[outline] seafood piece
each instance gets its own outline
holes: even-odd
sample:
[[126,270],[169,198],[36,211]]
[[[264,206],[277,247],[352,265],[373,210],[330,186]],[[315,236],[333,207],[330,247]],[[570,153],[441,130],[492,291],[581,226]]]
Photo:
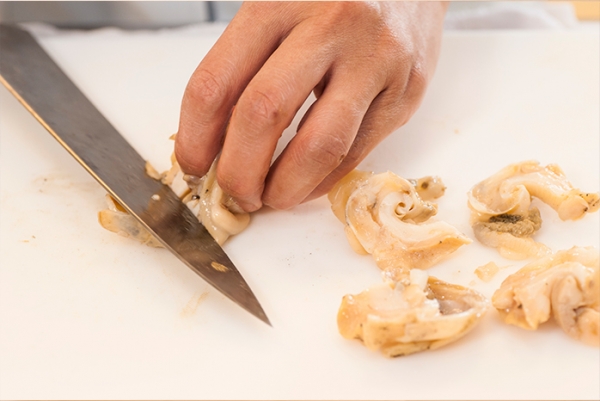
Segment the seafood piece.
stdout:
[[491,281],[495,275],[499,272],[500,268],[493,262],[492,261],[475,269],[475,273],[479,279],[485,282]]
[[145,167],[145,171],[148,176],[156,180],[160,180],[162,179],[162,175],[152,166],[150,162],[146,162]]
[[415,188],[421,199],[425,201],[432,200],[436,199],[444,195],[446,188],[442,181],[440,177],[434,176],[426,176],[419,179],[410,179],[408,180]]
[[217,160],[215,160],[209,171],[204,177],[200,178],[193,176],[187,176],[181,177],[189,184],[190,191],[183,200],[183,201],[194,213],[217,242],[221,245],[231,236],[240,233],[248,226],[250,219],[249,213],[243,211],[230,195],[225,194],[216,181],[216,168]]
[[361,340],[366,347],[372,350],[378,350],[390,357],[402,356],[429,349],[435,349],[457,340],[471,330],[481,319],[489,305],[485,297],[477,292],[464,287],[447,283],[432,277],[427,278],[427,272],[413,269],[410,273],[410,281],[405,284],[399,283],[391,286],[386,284],[375,286],[357,295],[344,295],[338,314],[337,320],[339,332],[344,338]]
[[595,193],[585,193],[573,187],[559,166],[552,164],[542,168],[537,161],[527,161],[510,165],[473,187],[469,193],[469,203],[473,211],[481,215],[491,216],[505,214],[525,215],[529,211],[532,196],[536,197],[556,210],[562,220],[570,219],[575,220],[581,218],[584,214],[597,211],[600,207],[599,194]]
[[[184,178],[184,175],[177,161],[173,161],[170,169],[162,174],[161,175],[160,181],[164,184],[170,187],[177,196],[182,199],[190,193],[190,188],[188,184]],[[148,167],[146,167],[148,173]]]
[[494,294],[492,300],[493,305],[500,313],[506,323],[516,325],[525,329],[534,330],[553,316],[562,329],[570,336],[591,345],[600,346],[600,275],[598,250],[592,247],[574,247],[569,250],[556,252],[555,254],[546,256],[525,266],[505,280]]
[[524,259],[530,257],[540,257],[551,252],[545,245],[535,242],[531,237],[540,229],[542,221],[538,209],[531,206],[532,197],[536,197],[556,210],[562,220],[575,220],[581,218],[587,213],[596,212],[600,207],[600,195],[596,193],[585,193],[573,187],[559,166],[552,164],[544,167],[535,161],[526,161],[508,166],[474,186],[468,193],[468,203],[471,210],[471,222],[476,238],[485,245],[497,248],[502,256],[512,259]]
[[357,188],[365,184],[366,182],[373,174],[372,172],[361,171],[354,169],[339,181],[336,184],[328,193],[328,200],[330,201],[332,210],[334,214],[342,223],[346,224],[346,205],[349,197]]
[[428,268],[464,244],[468,244],[472,241],[446,222],[440,221],[428,221],[437,211],[437,205],[421,199],[414,186],[408,181],[390,172],[375,175],[361,172],[353,172],[339,183],[330,193],[329,198],[332,202],[332,209],[341,220],[341,210],[344,210],[345,231],[351,245],[359,253],[369,253],[373,255],[379,268],[389,273],[389,277],[395,280],[399,280],[406,275],[411,268]]
[[518,260],[533,257],[541,257],[551,252],[547,246],[532,239],[531,236],[540,228],[542,222],[538,208],[531,208],[526,216],[515,215],[511,214],[503,214],[490,217],[488,221],[480,221],[472,222],[472,226],[475,237],[483,244],[487,246],[497,248],[498,252],[505,258]]
[[[146,172],[150,177],[161,180],[162,183],[169,186],[197,217],[214,239],[221,245],[231,236],[240,233],[248,226],[250,219],[249,214],[243,211],[231,197],[223,192],[216,180],[216,159],[208,173],[202,178],[185,175],[172,155],[172,167],[160,175],[150,164],[146,163]],[[109,209],[99,212],[99,222],[106,229],[137,240],[148,245],[159,247],[163,246],[139,222],[117,203],[112,198],[108,197]]]
[[[328,194],[328,198],[331,204],[334,214],[342,223],[346,223],[346,205],[349,197],[352,192],[365,183],[367,179],[373,176],[373,172],[360,171],[355,169],[349,173],[344,177],[332,188]],[[426,201],[436,199],[442,196],[446,189],[440,177],[434,176],[426,176],[418,179],[409,179],[407,180],[415,189],[422,200]]]
[[162,245],[140,222],[131,215],[117,202],[107,193],[106,198],[108,209],[100,211],[98,215],[99,222],[103,228],[116,233],[122,236],[131,238],[151,247],[162,247]]

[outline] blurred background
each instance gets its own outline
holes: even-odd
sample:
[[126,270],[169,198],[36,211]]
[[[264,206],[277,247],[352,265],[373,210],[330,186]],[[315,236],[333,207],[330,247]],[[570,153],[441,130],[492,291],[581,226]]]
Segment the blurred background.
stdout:
[[[238,1],[131,1],[1,1],[0,6],[0,22],[13,23],[45,23],[61,28],[91,29],[110,26],[126,29],[153,29],[174,27],[207,22],[227,22],[232,19],[242,2]],[[600,18],[600,1],[518,1],[506,2],[468,1],[466,2],[451,2],[446,22],[446,29],[512,29],[527,28],[538,29],[542,28],[551,29],[571,28],[593,24]]]
[[1,1],[0,6],[0,22],[17,23],[43,22],[63,28],[91,29],[110,26],[128,29],[152,29],[179,26],[211,21],[227,22],[234,16],[242,2],[234,1],[220,1],[214,2],[204,1],[57,1]]

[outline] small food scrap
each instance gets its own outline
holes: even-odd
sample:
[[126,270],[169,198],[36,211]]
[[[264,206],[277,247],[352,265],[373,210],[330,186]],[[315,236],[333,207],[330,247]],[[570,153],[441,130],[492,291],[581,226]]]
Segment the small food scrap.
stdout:
[[494,294],[492,300],[493,306],[500,312],[505,322],[533,331],[553,316],[562,329],[570,336],[593,346],[600,346],[600,274],[598,250],[592,247],[574,247],[570,249],[543,257],[527,265],[506,279]]
[[215,261],[214,261],[212,262],[211,263],[211,267],[216,270],[221,272],[225,272],[229,271],[229,268],[226,266],[222,264]]
[[146,162],[145,167],[145,171],[148,176],[156,180],[160,180],[162,177],[162,175],[149,163],[151,162]]
[[207,292],[202,292],[199,294],[195,294],[191,298],[187,303],[180,313],[180,317],[191,317],[196,313],[198,308],[203,301],[208,297],[209,293]]
[[122,236],[132,238],[146,245],[153,247],[162,247],[162,245],[140,222],[131,215],[111,196],[107,193],[106,200],[109,209],[100,211],[98,215],[99,222],[103,228],[116,233]]
[[493,262],[490,262],[486,264],[479,267],[475,269],[475,274],[476,274],[478,278],[485,282],[487,282],[491,281],[493,277],[497,274],[500,268]]
[[368,349],[381,351],[385,355],[391,357],[406,355],[425,350],[439,348],[458,339],[466,334],[478,323],[488,307],[488,302],[484,296],[473,290],[460,286],[447,283],[432,277],[427,278],[427,272],[413,269],[410,273],[410,281],[406,283],[386,284],[375,286],[357,295],[344,295],[338,314],[337,322],[340,334],[346,339],[359,339]]
[[[352,247],[357,253],[373,255],[378,266],[388,273],[389,278],[400,280],[413,268],[425,268],[429,267],[471,240],[447,223],[440,221],[433,221],[429,219],[437,213],[437,205],[422,199],[415,187],[409,181],[390,172],[375,175],[355,170],[340,181],[329,194],[334,214],[346,225],[345,232]],[[438,188],[428,193],[429,196],[442,195],[445,188],[439,178],[430,178],[415,183],[427,182],[432,184],[423,189]]]
[[190,188],[188,184],[184,179],[184,174],[181,169],[177,161],[174,161],[171,168],[167,171],[161,174],[160,179],[162,183],[170,187],[177,196],[182,199],[190,193]]
[[151,199],[155,201],[159,201],[160,199],[160,195],[156,194],[152,195]]
[[539,210],[531,205],[532,197],[536,197],[556,210],[562,220],[575,220],[581,218],[587,213],[596,212],[600,207],[600,195],[596,193],[585,193],[573,187],[559,166],[552,164],[544,167],[535,161],[526,161],[521,163],[511,164],[475,186],[468,192],[469,206],[472,212],[471,222],[476,238],[485,245],[497,248],[501,255],[510,259],[521,259],[544,256],[551,251],[543,244],[534,241],[531,237],[540,229],[542,222]]
[[427,176],[416,180],[414,179],[410,179],[408,180],[415,188],[421,199],[425,201],[432,200],[439,198],[444,195],[446,188],[442,181],[440,177],[434,176]]

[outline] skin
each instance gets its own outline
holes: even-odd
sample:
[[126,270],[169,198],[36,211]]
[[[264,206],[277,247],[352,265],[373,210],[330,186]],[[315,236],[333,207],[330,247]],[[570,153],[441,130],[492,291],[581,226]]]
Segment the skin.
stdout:
[[[206,173],[217,154],[221,152],[217,170],[217,183],[247,211],[254,211],[266,205],[276,209],[287,209],[327,193],[337,181],[353,169],[388,135],[408,121],[420,104],[437,63],[446,4],[436,2],[274,2],[246,2],[192,75],[184,94],[175,149],[176,157],[185,173],[201,176]],[[296,134],[276,160],[271,164],[277,142],[312,91],[317,99],[303,117]]]

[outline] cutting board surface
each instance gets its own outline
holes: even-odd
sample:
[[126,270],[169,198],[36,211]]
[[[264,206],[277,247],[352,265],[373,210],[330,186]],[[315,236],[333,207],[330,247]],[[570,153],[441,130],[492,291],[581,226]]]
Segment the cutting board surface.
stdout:
[[[104,207],[104,191],[4,89],[0,90],[0,398],[57,398],[394,399],[600,399],[600,351],[568,338],[553,321],[532,332],[503,324],[495,310],[490,310],[478,327],[460,341],[439,350],[390,360],[337,333],[336,314],[343,294],[356,293],[382,281],[371,257],[355,255],[346,241],[342,227],[323,198],[287,211],[263,210],[255,214],[247,231],[225,244],[225,249],[244,275],[274,325],[270,328],[222,296],[165,250],[149,248],[101,229],[96,213]],[[523,32],[446,32],[438,70],[419,111],[408,124],[392,135],[363,162],[360,168],[377,172],[390,170],[407,178],[440,174],[449,189],[439,203],[439,217],[472,237],[465,195],[471,186],[508,164],[531,159],[560,165],[574,185],[586,191],[599,191],[600,77],[598,32]],[[95,104],[142,155],[160,170],[168,168],[172,144],[167,138],[177,130],[179,102],[190,74],[224,28],[219,26],[156,32],[124,32],[113,30],[41,36],[41,43]],[[507,260],[474,241],[431,269],[429,273],[449,282],[470,286],[490,297],[503,280],[526,262]],[[599,213],[575,222],[562,222],[551,208],[539,205],[545,222],[536,239],[555,249],[599,245]],[[490,283],[483,283],[473,270],[492,260],[502,268]],[[283,135],[289,139],[299,119]]]

